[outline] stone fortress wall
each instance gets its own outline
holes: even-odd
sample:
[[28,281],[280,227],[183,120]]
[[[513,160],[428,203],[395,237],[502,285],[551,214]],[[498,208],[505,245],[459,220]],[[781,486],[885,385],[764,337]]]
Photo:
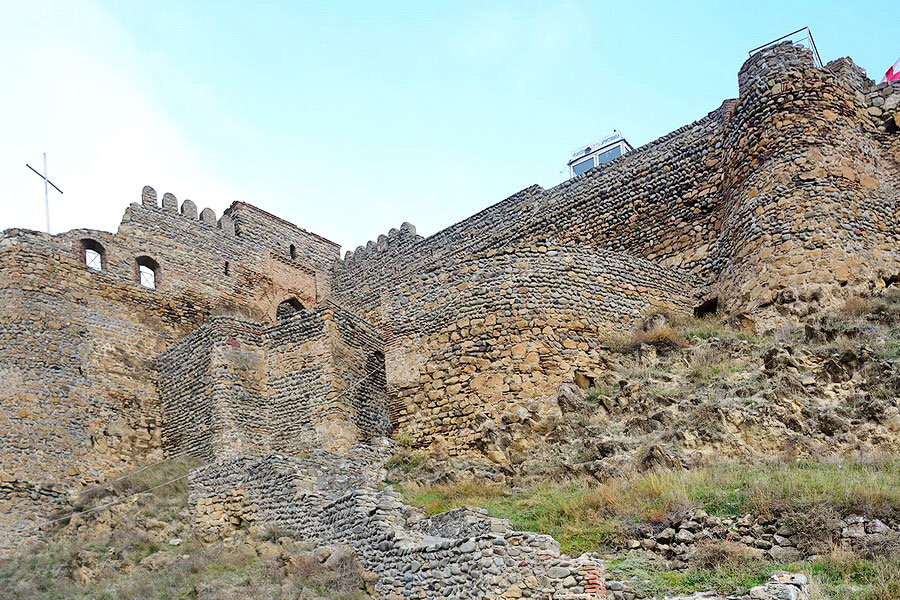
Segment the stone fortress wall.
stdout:
[[[534,185],[426,239],[407,223],[340,259],[337,245],[244,202],[236,202],[219,218],[208,210],[144,188],[140,202],[129,207],[116,234],[79,229],[54,236],[12,229],[0,237],[0,419],[0,510],[0,538],[11,544],[68,492],[163,454],[188,452],[205,460],[272,453],[303,454],[316,447],[338,449],[394,430],[419,444],[458,453],[474,449],[480,420],[552,394],[558,385],[602,373],[604,335],[628,330],[636,320],[653,311],[687,312],[703,302],[731,315],[747,311],[794,319],[852,294],[865,293],[900,280],[897,190],[900,184],[899,85],[875,85],[847,58],[814,69],[807,50],[784,43],[751,56],[738,74],[740,95],[696,122],[546,191]],[[139,260],[156,268],[156,290],[137,285]],[[83,259],[86,247],[102,253],[102,271],[90,270]]]
[[[102,480],[136,464],[162,455],[159,428],[162,416],[156,388],[158,355],[219,312],[263,320],[273,318],[278,305],[287,295],[312,308],[327,288],[328,272],[315,269],[337,258],[337,246],[297,228],[281,237],[293,241],[299,250],[296,260],[284,259],[275,252],[289,252],[265,237],[255,240],[247,232],[261,229],[262,211],[234,205],[218,222],[210,210],[198,211],[187,199],[178,210],[176,197],[166,193],[159,207],[154,190],[145,187],[140,203],[129,206],[117,234],[88,230],[74,230],[55,236],[12,228],[0,236],[0,371],[4,375],[0,390],[0,546],[16,544],[14,532],[46,517],[49,498],[62,502],[65,491]],[[138,258],[148,257],[157,265],[156,290],[138,285]],[[101,252],[102,271],[87,268],[84,253],[86,246]]]
[[389,317],[393,326],[387,352],[387,381],[396,407],[396,426],[422,446],[430,445],[454,453],[470,449],[479,439],[479,425],[526,401],[552,396],[562,384],[573,382],[579,372],[587,381],[600,375],[605,366],[602,352],[610,334],[631,326],[638,317],[656,311],[689,314],[694,304],[690,278],[684,274],[625,254],[589,248],[542,243],[498,249],[461,257],[448,266],[418,274],[393,288]]
[[[718,290],[730,305],[746,310],[772,304],[786,306],[803,299],[804,309],[815,296],[843,296],[871,288],[900,273],[896,133],[883,132],[874,115],[882,110],[871,105],[875,97],[858,91],[862,73],[845,60],[822,69],[813,68],[811,54],[806,48],[785,44],[751,57],[739,72],[740,97],[726,131],[724,165],[726,192],[719,243]],[[882,87],[896,107],[898,86]]]
[[[808,50],[787,42],[752,56],[739,72],[740,96],[699,120],[546,191],[535,185],[429,238],[417,238],[402,245],[371,241],[335,264],[335,293],[375,321],[384,317],[374,306],[376,295],[385,300],[397,279],[444,265],[455,256],[505,246],[512,242],[548,239],[559,244],[585,245],[622,252],[687,272],[719,299],[719,306],[731,314],[754,309],[789,287],[788,297],[811,287],[831,295],[849,294],[846,278],[826,280],[803,264],[807,246],[777,245],[790,228],[816,229],[808,224],[823,214],[846,216],[853,209],[852,221],[840,227],[847,235],[830,228],[827,233],[856,241],[851,251],[864,250],[865,267],[856,267],[861,258],[850,253],[829,257],[854,274],[853,283],[871,287],[897,271],[897,143],[895,115],[900,85],[873,84],[849,59],[839,59],[822,69],[814,68]],[[841,197],[818,215],[790,205],[784,196],[766,208],[758,197],[763,186],[744,183],[747,176],[767,181],[767,188],[794,192],[802,208],[814,198]],[[813,181],[824,174],[800,159],[808,154],[817,162],[825,145],[836,158],[822,185]],[[811,252],[828,244],[823,231],[807,249]],[[761,272],[790,276],[759,282]],[[745,186],[750,197],[744,206],[735,200]],[[779,237],[763,233],[768,224],[779,229]],[[766,156],[776,156],[782,167],[766,163]],[[761,286],[769,290],[761,296],[747,291]],[[756,262],[753,268],[743,267],[749,256]],[[758,257],[763,243],[772,249]],[[822,262],[822,253],[813,253],[814,260]]]

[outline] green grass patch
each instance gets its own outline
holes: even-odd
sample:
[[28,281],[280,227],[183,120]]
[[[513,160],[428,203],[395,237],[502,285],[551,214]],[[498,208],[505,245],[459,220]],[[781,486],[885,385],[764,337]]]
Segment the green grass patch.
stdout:
[[805,461],[756,465],[726,464],[687,471],[660,470],[644,473],[630,479],[616,479],[600,484],[594,481],[580,481],[533,486],[511,494],[487,482],[469,481],[452,485],[427,487],[407,485],[400,487],[407,502],[423,506],[430,515],[466,505],[484,507],[494,516],[509,519],[516,528],[549,534],[558,539],[566,552],[575,553],[590,550],[603,550],[620,541],[630,522],[662,522],[666,515],[685,509],[703,509],[712,514],[723,516],[741,516],[747,514],[803,514],[828,510],[841,514],[860,514],[889,519],[900,514],[900,458],[888,458],[878,462],[858,463],[852,462],[828,463]]
[[688,594],[698,591],[712,590],[722,594],[745,593],[749,588],[764,584],[775,571],[784,571],[807,574],[812,584],[815,600],[895,600],[900,597],[900,555],[865,558],[849,554],[836,553],[814,560],[783,564],[775,564],[762,561],[745,561],[724,559],[718,565],[676,571],[666,570],[662,563],[641,557],[615,558],[607,562],[608,572],[612,578],[629,580],[636,590],[647,596],[661,596],[665,594]]

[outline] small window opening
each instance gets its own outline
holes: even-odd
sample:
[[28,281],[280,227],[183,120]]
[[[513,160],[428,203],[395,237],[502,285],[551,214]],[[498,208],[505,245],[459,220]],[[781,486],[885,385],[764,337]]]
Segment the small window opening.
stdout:
[[884,282],[886,287],[900,283],[900,273],[884,278]]
[[298,299],[291,297],[281,302],[276,309],[276,318],[279,320],[284,320],[305,309]]
[[102,271],[102,259],[101,254],[91,249],[85,249],[84,253],[85,263],[88,267],[94,270],[98,271]]
[[231,275],[230,274],[230,266],[229,261],[225,261],[224,266],[224,274],[227,276]]
[[711,315],[717,314],[718,304],[718,297],[713,297],[704,301],[694,308],[694,315],[696,318],[700,318]]
[[153,259],[143,256],[136,259],[138,270],[138,284],[149,289],[157,289],[158,283],[159,265]]
[[289,250],[290,258],[295,260],[296,256],[296,249],[295,245],[291,244]]
[[103,246],[94,240],[86,239],[81,241],[84,261],[86,266],[94,270],[99,271],[103,271],[104,256],[105,252]]

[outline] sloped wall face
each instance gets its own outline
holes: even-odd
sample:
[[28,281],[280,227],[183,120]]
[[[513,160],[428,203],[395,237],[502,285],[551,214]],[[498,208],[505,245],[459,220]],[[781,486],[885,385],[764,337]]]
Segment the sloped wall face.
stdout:
[[156,378],[155,357],[168,343],[205,321],[205,316],[183,297],[164,298],[139,286],[124,284],[111,274],[92,271],[74,257],[60,240],[43,234],[10,232],[0,240],[0,399],[0,513],[0,552],[5,544],[15,544],[27,523],[45,519],[52,506],[35,498],[60,499],[72,489],[95,482],[159,455],[159,410],[154,383]]
[[692,306],[691,285],[684,275],[649,262],[613,252],[538,244],[490,251],[460,259],[446,269],[412,277],[393,288],[390,312],[393,329],[386,351],[387,383],[392,396],[396,430],[413,438],[418,445],[431,445],[453,454],[469,451],[477,444],[479,424],[512,409],[517,404],[554,395],[561,384],[574,382],[578,373],[589,379],[605,371],[603,352],[610,333],[627,331],[636,320],[652,311],[689,312]]
[[801,316],[846,294],[864,292],[884,284],[884,278],[899,271],[896,143],[889,133],[876,133],[879,125],[865,93],[861,77],[843,62],[834,70],[813,68],[809,50],[787,43],[752,56],[739,73],[741,96],[728,127],[725,143],[726,199],[720,242],[721,257],[719,283],[723,307],[732,312],[773,304],[780,312]]

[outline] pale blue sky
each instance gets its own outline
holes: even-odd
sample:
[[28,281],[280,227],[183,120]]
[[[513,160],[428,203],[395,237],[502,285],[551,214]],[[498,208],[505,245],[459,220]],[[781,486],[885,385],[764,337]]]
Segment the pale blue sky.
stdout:
[[565,179],[563,169],[571,151],[617,128],[636,147],[700,117],[737,94],[736,72],[752,47],[809,24],[825,62],[848,54],[877,80],[898,57],[896,4],[888,2],[380,2],[154,2],[6,2],[0,33],[3,123],[0,130],[0,227],[43,228],[43,201],[40,181],[23,166],[48,151],[51,176],[67,194],[51,199],[53,231],[85,226],[114,230],[127,203],[137,200],[144,183],[221,212],[234,199],[253,203],[352,249],[409,220],[426,236],[536,182],[548,188]]

